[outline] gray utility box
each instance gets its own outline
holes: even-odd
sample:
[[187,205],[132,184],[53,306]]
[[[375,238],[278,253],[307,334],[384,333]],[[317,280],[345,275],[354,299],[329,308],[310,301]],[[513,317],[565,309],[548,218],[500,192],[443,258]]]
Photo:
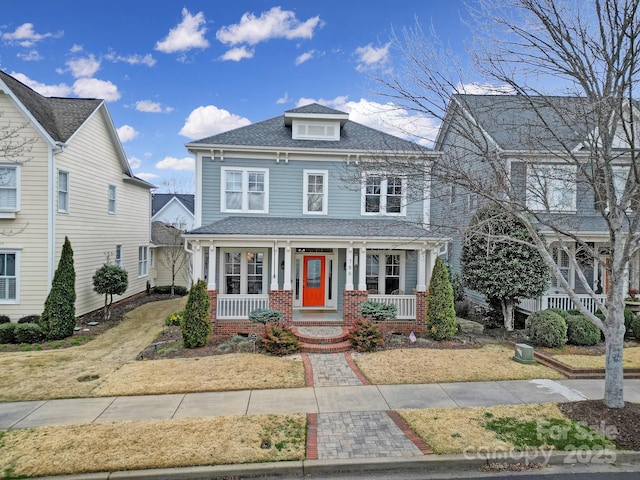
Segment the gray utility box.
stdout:
[[515,353],[512,358],[516,361],[523,364],[536,364],[536,361],[534,357],[534,352],[533,347],[525,344],[520,343],[515,345]]

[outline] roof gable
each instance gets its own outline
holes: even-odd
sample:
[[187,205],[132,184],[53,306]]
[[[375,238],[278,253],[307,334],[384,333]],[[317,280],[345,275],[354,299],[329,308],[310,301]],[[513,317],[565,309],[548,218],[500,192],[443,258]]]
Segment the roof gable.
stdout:
[[170,203],[173,201],[180,203],[189,213],[194,214],[194,194],[186,194],[154,193],[152,196],[152,217],[159,213]]

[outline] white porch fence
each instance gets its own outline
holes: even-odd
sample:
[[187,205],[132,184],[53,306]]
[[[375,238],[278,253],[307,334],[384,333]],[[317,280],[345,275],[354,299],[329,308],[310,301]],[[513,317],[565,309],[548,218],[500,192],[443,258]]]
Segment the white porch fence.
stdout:
[[[575,309],[576,308],[572,300],[565,294],[555,294],[551,295],[545,295],[538,299],[522,299],[518,305],[520,309],[530,312],[533,312],[543,310],[550,308],[557,308],[565,310]],[[597,310],[596,303],[592,297],[585,294],[578,295],[578,296],[582,305],[584,305],[589,311],[594,312]],[[597,295],[599,301],[603,303],[606,301],[606,295]]]
[[368,300],[385,304],[394,304],[397,308],[397,320],[406,320],[416,320],[416,295],[392,295],[368,294]]
[[217,299],[217,318],[223,320],[245,320],[249,318],[249,313],[257,309],[265,309],[269,308],[269,295],[261,295],[253,294],[249,295],[227,294],[220,294]]

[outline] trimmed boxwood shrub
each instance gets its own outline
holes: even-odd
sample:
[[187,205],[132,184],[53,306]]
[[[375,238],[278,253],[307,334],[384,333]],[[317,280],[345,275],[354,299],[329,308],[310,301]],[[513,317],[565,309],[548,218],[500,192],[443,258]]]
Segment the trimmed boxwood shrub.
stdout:
[[637,341],[640,341],[640,315],[636,315],[630,324],[630,328],[634,335]]
[[567,343],[567,325],[562,316],[552,311],[545,310],[533,313],[526,319],[525,333],[533,344],[546,347],[554,348],[562,346]]
[[17,323],[19,324],[28,323],[39,323],[39,320],[40,316],[38,315],[29,315],[20,318]]
[[281,326],[273,326],[268,328],[264,336],[261,340],[261,344],[265,351],[273,355],[282,356],[298,352],[300,349],[300,343],[291,331]]
[[280,311],[273,309],[256,309],[249,313],[249,320],[255,323],[259,323],[266,324],[270,322],[279,322],[282,317],[282,315]]
[[[171,286],[169,285],[165,285],[161,286],[158,286],[154,287],[154,293],[163,294],[171,294]],[[187,287],[175,285],[177,286],[174,286],[174,295],[183,296],[187,294],[188,292],[186,288]]]
[[395,320],[397,315],[397,309],[396,305],[390,304],[384,304],[384,303],[367,300],[359,306],[359,314],[364,318],[373,321]]
[[0,315],[0,324],[10,323],[10,317],[6,315]]
[[350,340],[353,346],[360,352],[370,352],[375,350],[384,344],[384,340],[383,335],[378,326],[369,321],[360,320],[355,324],[353,332],[350,335]]
[[196,348],[204,346],[212,329],[209,314],[210,301],[207,294],[205,281],[200,280],[191,287],[188,298],[181,325],[183,340],[183,345],[187,348]]
[[570,314],[571,313],[567,310],[562,309],[558,308],[550,308],[546,310],[548,311],[556,313],[566,320]]
[[41,341],[43,337],[43,333],[41,328],[38,324],[32,323],[24,323],[20,324],[17,324],[14,331],[15,335],[15,343],[21,344],[22,343],[29,343],[27,344],[37,343]]
[[575,345],[584,345],[586,346],[595,345],[601,340],[601,333],[600,329],[585,317],[582,315],[568,315],[566,319],[567,331],[567,343]]
[[14,323],[2,323],[0,326],[0,344],[15,343],[15,327],[18,325]]
[[[631,329],[631,324],[636,315],[631,309],[624,307],[624,323],[626,330],[626,334],[630,333]],[[604,313],[599,310],[595,314],[596,317],[600,318],[604,323],[605,317]]]

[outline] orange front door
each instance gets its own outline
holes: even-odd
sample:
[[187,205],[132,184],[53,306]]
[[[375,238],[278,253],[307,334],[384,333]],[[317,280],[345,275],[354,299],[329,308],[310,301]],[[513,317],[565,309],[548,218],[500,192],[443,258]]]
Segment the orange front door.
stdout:
[[307,307],[312,306],[324,306],[325,300],[325,256],[305,256],[303,264],[303,306]]

